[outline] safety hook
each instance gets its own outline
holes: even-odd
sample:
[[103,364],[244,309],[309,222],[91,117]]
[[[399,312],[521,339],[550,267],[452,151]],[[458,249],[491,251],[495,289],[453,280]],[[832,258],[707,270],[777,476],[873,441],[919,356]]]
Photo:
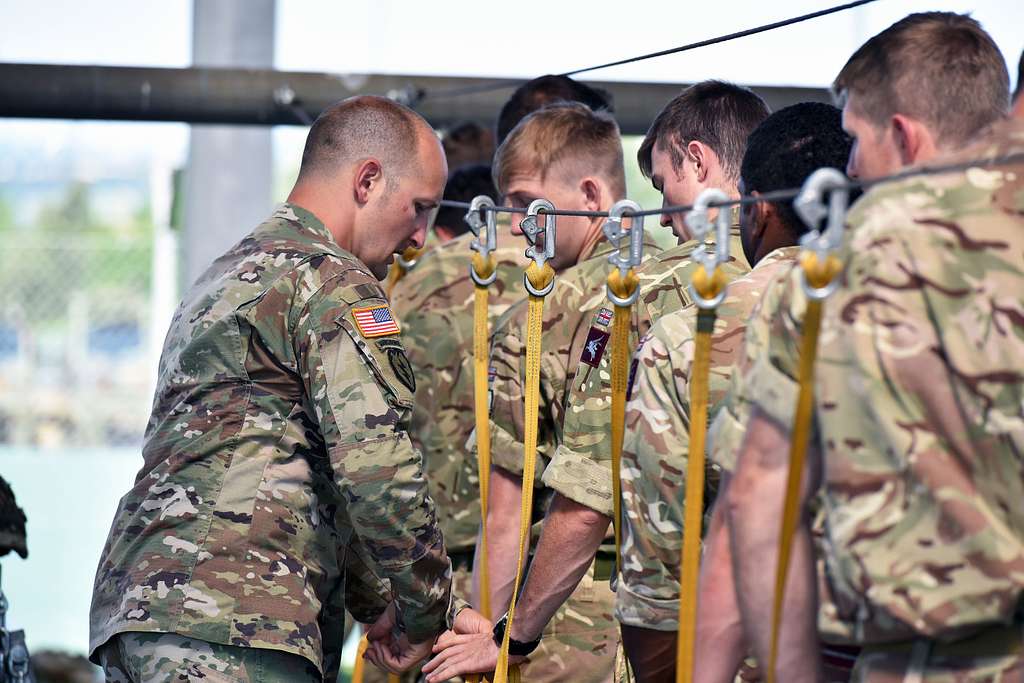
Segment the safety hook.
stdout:
[[[497,220],[496,213],[490,209],[495,206],[495,202],[489,197],[485,195],[478,195],[471,200],[470,206],[464,218],[471,230],[478,239],[472,241],[470,246],[472,250],[479,252],[485,261],[492,252],[496,250],[497,242]],[[476,284],[482,286],[487,286],[495,281],[497,274],[496,268],[487,278],[480,278],[472,264],[470,264],[471,277]],[[481,213],[485,214],[485,218],[481,219]],[[480,235],[483,229],[484,234]]]
[[[697,240],[701,243],[694,252],[693,259],[704,266],[708,279],[713,276],[718,266],[728,261],[730,257],[729,248],[731,225],[730,212],[724,207],[720,207],[714,224],[715,242],[711,250],[706,241],[713,228],[708,216],[709,204],[728,202],[730,197],[719,188],[707,188],[699,195],[692,209],[686,216],[685,221]],[[699,295],[691,282],[689,289],[695,303],[698,307],[706,309],[716,308],[724,299],[726,295],[725,287],[713,298],[707,299]]]
[[[618,269],[621,277],[625,278],[630,269],[641,264],[643,253],[643,229],[644,217],[635,215],[643,209],[633,200],[624,199],[614,203],[609,212],[608,217],[603,226],[603,231],[608,240],[617,248],[608,258],[609,263]],[[623,298],[615,294],[609,285],[607,289],[607,297],[614,305],[622,307],[630,306],[638,299],[639,287],[634,288],[629,297]],[[627,256],[622,255],[622,239],[628,235],[629,239],[629,251]],[[627,214],[631,214],[632,223],[628,231],[623,228],[623,217]]]
[[[536,199],[528,206],[526,215],[519,224],[530,246],[525,253],[526,257],[532,259],[539,268],[543,267],[547,261],[553,258],[555,253],[556,227],[556,217],[551,212],[555,211],[555,207],[550,201],[543,199]],[[552,289],[554,285],[554,279],[541,290],[535,289],[526,277],[526,289],[530,294],[540,297],[546,296]],[[546,214],[543,229],[538,225],[537,218],[540,213]],[[542,249],[538,250],[537,239],[543,232],[544,242]]]
[[[811,230],[801,238],[801,245],[805,250],[814,252],[819,261],[824,262],[841,244],[849,198],[849,179],[839,170],[827,167],[818,169],[807,178],[793,203],[795,211]],[[808,297],[817,300],[826,299],[838,286],[838,279],[833,277],[825,287],[814,287],[807,281],[806,274],[802,269],[801,274],[802,286]],[[827,219],[824,231],[819,230],[821,221]],[[827,207],[825,203],[825,194],[829,194]]]

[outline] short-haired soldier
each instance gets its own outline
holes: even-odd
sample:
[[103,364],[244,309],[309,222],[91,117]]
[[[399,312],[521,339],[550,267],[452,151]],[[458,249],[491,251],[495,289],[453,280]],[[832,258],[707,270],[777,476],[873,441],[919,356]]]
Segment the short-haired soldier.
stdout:
[[447,173],[442,150],[430,127],[416,113],[384,98],[360,97],[339,102],[321,114],[309,131],[299,176],[286,204],[214,262],[187,292],[172,321],[161,358],[157,390],[143,448],[143,465],[131,490],[121,499],[97,571],[91,611],[91,657],[105,668],[109,680],[171,680],[176,676],[222,677],[233,680],[333,681],[337,674],[346,608],[361,622],[374,623],[371,636],[401,669],[426,656],[435,637],[451,625],[450,564],[422,474],[421,458],[407,435],[415,383],[394,318],[378,283],[395,251],[422,244],[429,215],[440,199]]

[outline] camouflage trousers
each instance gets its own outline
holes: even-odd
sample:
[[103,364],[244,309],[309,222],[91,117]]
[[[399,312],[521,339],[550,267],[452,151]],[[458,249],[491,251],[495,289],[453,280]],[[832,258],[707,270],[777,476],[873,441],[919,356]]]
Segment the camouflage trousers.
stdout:
[[994,640],[981,638],[975,645],[967,643],[960,647],[954,645],[952,651],[945,645],[922,640],[904,648],[866,647],[858,659],[851,679],[852,683],[1024,683],[1024,650],[1018,641],[1016,647],[1007,647],[1004,654],[999,654],[999,650],[993,651]]
[[[531,683],[620,683],[624,667],[618,624],[613,616],[614,594],[607,581],[598,581],[593,578],[593,564],[576,589],[553,617],[544,630],[541,644],[521,666],[522,680]],[[457,569],[453,574],[453,591],[464,598],[470,593],[471,574],[468,569]],[[364,672],[364,683],[386,683],[387,675],[369,664]],[[402,683],[415,683],[420,680],[419,670],[401,676]]]
[[282,681],[301,683],[320,683],[324,678],[312,663],[300,655],[273,650],[217,644],[172,633],[134,633],[119,633],[102,646],[97,653],[107,683],[274,683]]

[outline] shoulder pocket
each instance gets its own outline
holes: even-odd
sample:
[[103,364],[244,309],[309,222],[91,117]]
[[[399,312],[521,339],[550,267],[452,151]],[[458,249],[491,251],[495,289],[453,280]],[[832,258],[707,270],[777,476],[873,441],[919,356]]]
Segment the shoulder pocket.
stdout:
[[[349,335],[383,389],[396,407],[412,409],[416,384],[415,375],[399,335],[396,323],[392,332],[386,321],[391,312],[385,302],[360,302],[336,319],[337,324]],[[367,323],[373,320],[373,311],[386,311],[375,315],[378,320],[384,319],[384,323]]]

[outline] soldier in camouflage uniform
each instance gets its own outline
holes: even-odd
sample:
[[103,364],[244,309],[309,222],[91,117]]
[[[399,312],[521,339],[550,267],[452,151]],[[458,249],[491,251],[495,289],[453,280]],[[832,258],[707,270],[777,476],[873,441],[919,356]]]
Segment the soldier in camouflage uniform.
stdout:
[[161,361],[158,387],[143,449],[144,463],[134,486],[121,500],[97,571],[91,613],[91,658],[104,666],[108,680],[335,680],[346,610],[374,627],[375,648],[388,650],[388,666],[406,667],[427,653],[435,636],[451,624],[451,570],[417,453],[407,435],[415,382],[398,330],[378,283],[394,251],[422,243],[429,214],[440,198],[446,173],[441,149],[428,125],[415,113],[384,98],[353,98],[326,110],[311,127],[298,180],[287,204],[212,264],[186,295],[171,324]]
[[[674,680],[675,646],[679,600],[679,567],[690,412],[689,377],[693,354],[698,307],[691,305],[661,317],[646,335],[636,355],[635,381],[628,404],[622,463],[623,523],[622,570],[616,598],[616,616],[631,637],[626,644],[645,643],[644,647],[628,649],[638,681]],[[839,110],[827,104],[805,103],[785,108],[769,116],[749,137],[741,168],[739,188],[744,193],[762,193],[800,184],[808,174],[822,166],[843,167],[846,162],[852,140],[842,132]],[[790,268],[799,249],[796,245],[805,228],[788,204],[747,205],[740,211],[742,246],[736,246],[757,267],[729,284],[727,297],[718,308],[711,353],[710,402],[712,406],[724,396],[747,316],[769,281]]]
[[[854,681],[1010,682],[1024,680],[1020,571],[1024,570],[1024,520],[1021,516],[1024,378],[1020,372],[1024,335],[1019,294],[1024,286],[1024,164],[912,178],[874,188],[849,215],[850,230],[839,256],[845,265],[840,290],[825,302],[815,382],[815,421],[803,502],[820,476],[826,528],[816,592],[806,524],[798,530],[784,616],[780,681],[813,674],[816,659],[801,637],[818,627],[823,637],[863,645]],[[795,273],[775,288],[748,336],[746,353],[752,361],[740,393],[752,413],[731,486],[738,496],[765,493],[780,501],[797,387],[794,378],[805,300]],[[757,648],[767,644],[770,591],[757,597],[741,589],[752,586],[751,558],[738,557],[740,593],[751,606],[745,625]],[[992,140],[945,161],[1024,153],[1024,128],[1018,121],[997,131]],[[776,539],[759,538],[739,507],[732,524],[769,550],[758,559],[759,567],[774,565]]]
[[[610,326],[613,313],[604,293],[609,266],[606,259],[593,259],[579,298],[550,303],[551,318],[559,323],[544,336],[544,345],[557,344],[570,352],[549,383],[558,387],[557,414],[553,416],[553,454],[543,470],[543,483],[551,501],[546,509],[545,534],[538,545],[517,615],[525,623],[546,623],[579,582],[591,561],[614,560],[614,546],[607,543],[612,511],[611,445],[608,437],[610,414]],[[666,195],[666,202],[690,203],[707,187],[719,187],[734,197],[743,147],[749,132],[769,113],[764,103],[749,90],[715,80],[691,86],[670,103],[652,125],[638,156],[642,169]],[[691,239],[680,215],[663,215],[663,224],[672,225],[682,244],[647,259],[635,270],[640,280],[641,297],[633,308],[631,324],[632,344],[660,316],[690,303],[689,282],[695,263],[691,256],[699,244]],[[750,270],[741,249],[738,230],[734,229],[731,250],[734,258],[723,267],[732,278]],[[669,148],[686,139],[680,162],[675,163]],[[716,129],[713,135],[705,133],[712,120]]]
[[[549,198],[558,209],[607,210],[625,191],[621,143],[616,124],[608,117],[575,105],[549,107],[523,120],[498,151],[494,172],[499,188],[512,206],[525,206],[536,197]],[[521,329],[526,320],[526,301],[514,305],[496,324],[492,336],[493,399],[491,413],[492,456],[491,501],[488,518],[489,560],[493,611],[498,613],[509,604],[516,566],[524,436],[523,387],[526,348]],[[577,357],[582,347],[573,344],[583,311],[589,310],[597,299],[597,282],[602,289],[607,257],[613,247],[602,237],[603,218],[558,217],[554,267],[558,272],[552,292],[545,297],[542,343],[539,451],[542,460],[556,446],[570,358]],[[544,629],[539,648],[531,654],[522,671],[525,681],[610,681],[615,661],[617,638],[611,612],[613,595],[608,585],[610,562],[591,569],[576,592]],[[492,640],[480,644],[482,653],[468,652],[467,667],[457,672],[448,668],[448,659],[463,657],[461,647],[452,647],[424,669],[431,672],[430,680],[445,680],[448,676],[493,669],[498,649]],[[550,495],[540,490],[534,500],[535,520],[540,520]],[[558,155],[536,157],[550,150],[559,150]],[[511,637],[517,638],[515,625]]]
[[[763,503],[782,500],[788,442],[796,396],[793,367],[799,347],[805,300],[790,274],[769,286],[757,312],[751,317],[725,410],[720,411],[710,434],[711,455],[727,473],[735,470],[738,456],[747,468],[723,485],[713,516],[702,568],[697,640],[698,671],[707,680],[722,680],[706,667],[709,662],[722,663],[745,648],[738,641],[751,636],[749,646],[763,661],[768,654],[770,600],[776,560],[781,505]],[[852,56],[833,86],[844,103],[844,127],[857,138],[848,169],[861,177],[897,171],[902,163],[927,163],[938,151],[959,149],[1005,113],[1008,101],[1006,68],[993,42],[971,18],[950,13],[929,13],[909,16],[870,40]],[[886,291],[875,304],[875,288],[856,274],[861,300],[834,297],[825,302],[825,316],[835,327],[824,327],[819,346],[817,397],[818,423],[812,442],[829,450],[829,486],[851,475],[847,486],[866,482],[849,469],[833,468],[833,449],[841,449],[844,457],[915,459],[914,449],[885,445],[887,428],[856,426],[860,433],[828,436],[821,431],[822,417],[840,393],[842,401],[897,415],[907,406],[896,383],[889,398],[867,393],[868,382],[848,359],[837,361],[831,346],[856,341],[884,357],[893,347],[881,323],[897,313],[883,308],[890,297],[913,316],[909,303],[919,286],[910,284],[904,293]],[[784,619],[799,623],[799,632],[787,624],[782,633],[780,680],[800,680],[792,666],[819,666],[819,658],[805,649],[816,640],[813,625],[798,621],[800,615],[815,613],[805,591],[813,584],[810,532],[804,526],[795,545]],[[925,193],[902,194],[910,185],[901,185],[895,193],[875,192],[850,214],[851,227],[864,222],[860,208],[873,207],[869,214],[882,218],[891,202],[893,232],[875,243],[851,240],[861,248],[892,249],[895,261],[904,259],[898,243],[902,230],[912,228],[915,219],[953,209],[959,201],[957,192],[944,189],[941,202]],[[818,567],[818,586],[831,583],[820,557],[827,557],[837,522],[845,535],[852,509],[833,515],[828,488],[811,500],[822,502],[823,514]],[[829,589],[820,591],[819,632],[824,641],[857,643],[861,637],[835,637],[851,628],[851,612],[841,612],[830,602]],[[952,264],[954,256],[930,250],[926,241],[908,237],[915,245],[913,263],[906,260],[901,282],[920,283],[915,273],[933,257]],[[873,500],[860,494],[880,491],[871,484],[852,496],[879,521],[885,519],[884,497]],[[866,597],[857,602],[856,620],[887,620],[887,606],[876,613]],[[822,393],[824,371],[834,380],[852,370],[828,402]],[[914,601],[914,580],[904,584],[901,568],[892,577],[896,587]],[[902,672],[890,678],[855,672],[854,679],[902,680]],[[880,598],[879,587],[859,580],[858,588]],[[970,192],[964,191],[964,207],[971,212],[978,210]],[[950,100],[950,92],[967,93],[962,100]],[[903,554],[904,548],[889,547],[890,556]],[[971,674],[961,680],[993,680]],[[936,291],[948,293],[939,277]],[[742,460],[741,450],[757,455]],[[847,266],[846,279],[858,272]],[[929,382],[943,376],[934,370]],[[833,316],[843,314],[842,326]]]

